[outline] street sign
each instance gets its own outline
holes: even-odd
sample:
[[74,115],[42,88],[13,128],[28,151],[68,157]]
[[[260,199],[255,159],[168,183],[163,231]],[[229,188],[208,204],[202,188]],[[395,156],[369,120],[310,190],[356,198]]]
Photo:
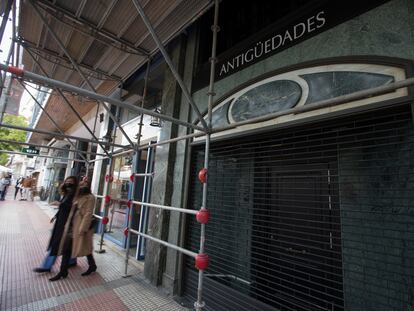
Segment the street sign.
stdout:
[[38,155],[40,151],[38,150],[40,149],[32,148],[28,147],[30,148],[22,148],[22,152],[25,153],[29,154],[30,155]]

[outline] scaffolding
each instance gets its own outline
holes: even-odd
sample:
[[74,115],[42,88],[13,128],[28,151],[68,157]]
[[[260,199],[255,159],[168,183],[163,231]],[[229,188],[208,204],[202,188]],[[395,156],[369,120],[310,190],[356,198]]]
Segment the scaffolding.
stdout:
[[[132,151],[134,155],[133,168],[133,173],[130,178],[132,183],[136,182],[136,177],[152,178],[155,174],[147,172],[143,174],[138,173],[136,167],[138,153],[144,149],[206,135],[205,164],[199,175],[200,180],[203,184],[203,203],[199,211],[155,204],[135,200],[135,184],[132,188],[132,199],[128,201],[129,213],[128,227],[124,231],[127,238],[127,243],[125,261],[125,272],[124,276],[128,276],[128,264],[131,234],[150,240],[185,254],[194,258],[196,267],[199,271],[199,285],[197,301],[194,303],[196,310],[200,310],[205,306],[202,300],[203,270],[209,266],[208,255],[204,253],[205,233],[205,226],[209,218],[207,207],[207,177],[212,108],[214,92],[213,86],[215,73],[214,72],[216,60],[215,54],[218,26],[218,0],[215,1],[215,13],[213,30],[213,44],[211,62],[212,72],[210,76],[210,85],[208,94],[209,110],[207,122],[203,117],[171,60],[140,3],[134,0],[133,3],[174,76],[181,88],[182,92],[196,114],[202,126],[187,122],[156,112],[144,108],[150,64],[150,58],[148,58],[143,91],[140,108],[114,98],[100,95],[71,55],[34,2],[30,0],[28,2],[36,15],[40,18],[52,37],[91,91],[52,79],[33,54],[32,50],[14,34],[9,60],[14,55],[13,51],[19,44],[37,65],[43,74],[43,76],[23,70],[18,68],[18,60],[0,66],[0,70],[4,72],[2,82],[4,81],[5,73],[9,71],[27,92],[58,131],[54,136],[63,138],[74,148],[68,151],[78,155],[82,159],[68,158],[63,159],[86,163],[87,168],[91,162],[108,160],[103,195],[95,194],[96,198],[103,199],[102,206],[102,215],[93,214],[101,223],[101,233],[99,253],[103,253],[103,243],[105,228],[109,220],[107,216],[109,206],[112,200],[109,194],[111,184],[114,179],[111,175],[113,164],[113,157],[128,153]],[[145,233],[141,223],[138,231],[131,228],[131,219],[135,205],[179,212],[194,215],[201,224],[200,247],[198,254],[186,249],[159,239]],[[66,135],[60,127],[27,88],[24,81],[29,81],[41,85],[46,85],[54,89],[90,134],[92,139]],[[92,131],[67,98],[64,92],[71,92],[97,101],[105,110],[115,125],[112,130],[112,136],[115,136],[117,127],[129,143],[127,146],[99,140],[95,133],[95,127]],[[159,118],[163,120],[195,130],[199,132],[147,145],[141,145],[141,140],[144,114]],[[119,115],[120,108],[140,113],[139,130],[136,143],[132,141],[119,122]],[[104,153],[78,151],[75,144],[76,140],[98,144]],[[49,135],[47,131],[0,123],[1,127]],[[55,150],[60,150],[64,148],[7,140],[2,140],[5,142]],[[8,12],[13,7],[13,21],[15,21],[16,2],[9,1]],[[117,107],[117,116],[113,115],[108,105],[113,105]],[[92,161],[88,159],[89,154],[101,157]],[[52,158],[62,158],[40,154],[39,157]],[[3,150],[7,153],[24,154],[19,152]],[[118,147],[122,150],[114,153],[114,147]],[[6,107],[3,107],[2,116]],[[5,23],[7,17],[2,20]],[[111,148],[110,153],[107,148]]]
[[[11,73],[13,78],[17,80],[56,127],[59,132],[53,136],[64,138],[74,149],[69,149],[9,140],[0,140],[2,142],[38,147],[54,150],[67,150],[78,155],[82,159],[70,158],[63,159],[90,164],[97,161],[108,160],[103,194],[95,194],[96,198],[102,199],[102,214],[93,214],[101,223],[101,231],[99,253],[104,253],[103,243],[106,226],[109,222],[108,209],[113,199],[110,195],[110,188],[113,181],[112,171],[114,157],[133,152],[134,156],[132,174],[129,178],[133,184],[131,195],[132,199],[127,202],[128,208],[128,225],[123,232],[127,237],[124,277],[128,276],[128,265],[131,236],[133,234],[177,251],[195,259],[195,265],[198,270],[198,283],[197,300],[194,304],[196,310],[202,310],[205,305],[203,301],[203,284],[204,270],[209,266],[209,258],[205,251],[205,227],[210,217],[207,204],[209,156],[211,135],[244,125],[270,120],[281,116],[306,112],[328,107],[343,103],[386,93],[398,89],[414,85],[414,78],[408,79],[334,98],[307,105],[286,110],[216,128],[212,128],[212,114],[215,92],[214,93],[217,37],[219,30],[218,22],[219,6],[219,0],[214,0],[214,19],[212,27],[212,47],[210,61],[210,75],[208,93],[207,119],[203,117],[185,84],[176,69],[141,4],[136,0],[132,1],[138,13],[141,17],[164,59],[181,89],[182,93],[195,113],[201,126],[144,108],[151,58],[147,57],[147,64],[140,106],[135,106],[118,99],[99,94],[96,89],[90,82],[80,66],[70,54],[33,1],[27,1],[44,24],[51,35],[90,90],[74,86],[48,77],[46,70],[41,65],[26,44],[17,39],[15,31],[7,66],[0,63],[0,70],[4,72],[1,80],[4,85],[6,71]],[[203,186],[202,195],[202,204],[199,210],[192,210],[179,207],[168,206],[146,202],[144,198],[139,201],[135,200],[135,189],[136,177],[144,177],[150,179],[154,177],[154,172],[147,170],[143,173],[138,173],[136,165],[138,161],[137,157],[140,151],[162,145],[195,138],[204,136],[205,144],[205,150],[204,167],[200,169],[198,176]],[[195,252],[157,238],[145,233],[142,223],[137,230],[131,228],[131,218],[134,210],[137,206],[182,213],[195,216],[201,227],[199,251]],[[26,81],[53,87],[61,98],[87,130],[92,138],[90,139],[65,134],[64,132],[26,87]],[[114,138],[117,127],[128,141],[128,145],[117,144],[113,142],[100,140],[95,133],[95,129],[90,129],[86,123],[67,98],[65,92],[74,93],[94,100],[105,109],[109,117],[113,120],[114,124],[111,134]],[[144,114],[191,129],[193,133],[170,139],[148,144],[142,144],[141,140]],[[138,131],[137,142],[133,141],[124,130],[119,120],[120,107],[141,114]],[[18,55],[14,57],[14,51],[19,51],[18,44],[24,49],[45,75],[41,75],[18,68]],[[102,152],[78,151],[75,142],[87,142],[101,146]],[[50,132],[24,127],[11,125],[0,122],[1,127],[37,133],[50,136]],[[15,23],[16,14],[15,2],[11,7],[13,1],[9,1],[0,31],[0,43],[4,29],[3,23],[12,9]],[[146,51],[139,50],[134,46],[126,46],[126,48],[141,54]],[[117,106],[117,111],[115,116],[110,110],[109,105]],[[2,152],[13,154],[24,154],[20,152],[6,150],[0,150]],[[62,158],[46,155],[38,155],[47,158]],[[99,156],[96,160],[90,160],[90,155]],[[5,107],[3,108],[0,120],[2,120]]]

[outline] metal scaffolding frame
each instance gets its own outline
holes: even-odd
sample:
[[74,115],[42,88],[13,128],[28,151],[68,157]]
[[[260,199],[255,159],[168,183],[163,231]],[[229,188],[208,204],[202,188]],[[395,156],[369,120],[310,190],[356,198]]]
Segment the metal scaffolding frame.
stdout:
[[[33,0],[28,0],[28,2],[32,7],[38,16],[42,21],[53,38],[64,53],[68,58],[78,73],[86,83],[91,90],[95,93],[97,93],[95,88],[85,75],[68,51],[63,43],[59,38],[55,32],[46,20],[46,19],[40,12],[38,8],[35,4]],[[111,113],[110,109],[103,100],[101,103],[104,108],[107,112],[110,117],[130,144],[133,146],[133,143],[127,134],[119,123],[116,117]],[[97,140],[95,135],[89,128],[77,112],[70,103],[70,102],[65,100],[65,97],[63,97],[65,101],[71,108],[72,112],[76,114],[78,118],[91,135]]]
[[[140,107],[129,104],[121,100],[99,94],[83,72],[80,65],[75,61],[39,10],[39,6],[44,10],[59,10],[51,2],[40,0],[38,5],[32,0],[28,0],[30,4],[69,61],[82,78],[91,91],[49,78],[46,72],[27,46],[20,41],[14,40],[15,44],[20,42],[45,76],[43,76],[14,67],[0,64],[0,71],[9,72],[13,74],[13,78],[30,81],[43,85],[53,86],[64,101],[76,115],[94,139],[89,139],[67,135],[54,123],[60,133],[52,133],[53,136],[65,138],[76,150],[72,150],[50,146],[4,140],[0,142],[26,145],[59,150],[65,150],[79,154],[83,160],[40,155],[38,157],[55,158],[88,163],[109,159],[108,163],[103,194],[95,196],[104,199],[102,207],[103,215],[94,215],[101,220],[101,243],[99,252],[103,252],[102,247],[107,219],[107,209],[111,201],[109,194],[112,178],[113,157],[133,152],[136,158],[140,150],[203,136],[205,137],[205,150],[204,167],[199,173],[200,180],[203,184],[202,199],[202,205],[198,211],[156,204],[135,200],[135,187],[132,187],[132,199],[128,202],[129,208],[129,220],[132,215],[134,205],[195,215],[201,226],[200,247],[197,253],[159,239],[138,230],[132,229],[130,220],[125,232],[127,237],[127,245],[125,263],[125,275],[127,277],[130,239],[132,233],[178,251],[195,259],[198,270],[198,283],[197,300],[194,305],[198,311],[204,307],[203,296],[203,284],[204,270],[208,265],[208,257],[205,253],[205,227],[209,217],[207,208],[208,174],[211,135],[241,126],[273,119],[285,115],[307,112],[347,102],[383,94],[398,89],[414,85],[414,78],[408,79],[334,98],[239,122],[224,127],[212,128],[212,111],[214,100],[215,69],[218,26],[219,0],[214,0],[214,19],[212,29],[212,46],[210,62],[210,78],[207,96],[208,96],[207,118],[203,117],[171,60],[139,1],[132,1],[181,89],[184,96],[195,113],[202,126],[165,115],[144,108],[150,64],[150,59],[148,59]],[[104,107],[107,113],[114,123],[111,136],[115,137],[117,127],[130,144],[122,145],[99,140],[79,115],[65,96],[63,91],[71,92],[95,100]],[[160,118],[162,120],[194,130],[194,133],[150,144],[141,144],[141,138],[144,114]],[[123,129],[118,119],[120,108],[127,109],[141,114],[136,144],[131,140]],[[101,36],[106,42],[111,41],[114,46],[118,48],[124,43],[119,38],[115,38],[101,29],[97,28],[87,35]],[[98,144],[104,153],[77,150],[73,140]],[[0,123],[0,127],[29,131],[45,135],[52,135],[47,131],[5,124]],[[78,21],[79,16],[73,16],[68,12],[64,12],[60,9],[63,14],[74,23],[81,25],[86,25],[85,21]],[[140,176],[153,177],[150,173],[138,174],[136,166],[137,159],[135,158],[131,181],[135,182],[135,177]],[[148,52],[133,46],[123,45],[139,54],[148,56]],[[111,112],[107,103],[117,107],[116,117]],[[99,158],[89,161],[82,155],[97,155]],[[29,91],[29,93],[53,123],[52,119]],[[0,151],[12,154],[27,154],[19,152],[4,150]],[[13,55],[14,47],[10,54]],[[115,147],[121,149],[115,151]],[[0,42],[2,36],[0,31]],[[23,83],[23,87],[28,91]]]
[[102,156],[106,156],[105,155],[101,153],[97,153],[86,151],[80,151],[75,149],[70,149],[59,147],[44,145],[31,143],[25,142],[17,141],[6,139],[0,139],[0,142],[5,143],[21,145],[28,146],[43,148],[47,149],[56,150],[67,151],[79,154],[85,154],[97,156],[96,155]]
[[[53,136],[72,139],[74,140],[92,143],[98,142],[92,139],[91,139],[63,134],[57,133],[52,133],[48,131],[44,130],[25,127],[8,124],[0,123],[0,127],[3,127],[13,129],[20,130],[28,132],[32,132],[41,134],[49,136]],[[99,143],[105,146],[112,146],[120,148],[129,149],[133,150],[133,148],[131,148],[128,144],[127,146],[108,142],[103,141],[99,140]]]
[[[86,161],[77,159],[67,158],[54,156],[44,155],[32,155],[33,156],[47,158],[57,159],[70,161],[86,163]],[[0,152],[10,154],[16,154],[21,155],[32,156],[29,154],[25,153],[16,151],[4,150],[0,150]]]
[[[105,180],[106,182],[104,186],[104,196],[101,197],[105,199],[102,202],[101,208],[103,215],[102,217],[97,219],[101,219],[101,233],[99,246],[99,250],[97,250],[97,253],[104,253],[103,245],[104,235],[106,230],[108,209],[111,202],[109,194],[110,193],[111,185],[113,178],[108,178],[111,174],[113,167],[114,163],[112,154],[114,150],[114,146],[111,146],[112,151],[110,157],[109,155],[109,160],[108,164],[106,168],[106,176]],[[111,137],[114,141],[116,134],[116,125],[115,123],[112,129]],[[117,107],[116,112],[116,117],[119,117],[120,111],[120,107]],[[98,194],[96,197],[100,197]]]
[[[68,22],[61,20],[60,21],[82,33],[95,39],[105,44],[126,52],[130,54],[136,54],[144,56],[149,56],[149,51],[139,47],[135,46],[129,42],[118,37],[104,30],[100,27],[97,27],[91,23],[73,14],[67,10],[61,7],[57,6],[51,2],[43,0],[37,0],[36,2],[47,12],[51,14],[58,13],[62,15],[71,22]],[[109,8],[115,4],[114,2]],[[110,10],[106,11],[109,13]]]
[[[56,128],[60,133],[64,135],[64,132],[59,126],[53,119],[46,110],[46,109],[43,108],[42,104],[38,102],[38,101],[27,88],[25,85],[25,84],[20,81],[19,82],[20,84],[30,96],[33,100],[47,117],[50,121]],[[69,142],[76,151],[76,146],[72,141],[67,138],[64,139]],[[82,158],[84,160],[87,162],[89,161],[81,154],[79,154]]]
[[[124,276],[127,277],[128,275],[128,266],[130,245],[131,235],[131,223],[130,219],[132,219],[133,213],[134,205],[130,205],[128,213],[127,239],[126,251],[125,258],[125,265]],[[143,92],[141,100],[141,108],[143,108],[145,100],[147,93],[147,89],[150,70],[151,60],[148,58],[146,70],[144,78],[144,83]],[[137,175],[137,164],[139,160],[138,155],[139,157],[140,153],[138,149],[134,155],[132,176],[134,177],[131,180],[135,182],[135,178]],[[139,130],[137,136],[137,146],[139,146],[141,142],[143,121],[143,114],[141,114],[139,124]],[[135,198],[135,183],[132,188],[131,198]],[[143,194],[144,196],[144,191]]]
[[[36,44],[27,40],[17,39],[17,43],[21,46],[47,61],[54,63],[58,61],[64,61],[68,65],[59,64],[59,65],[68,69],[72,69],[71,64],[69,59],[65,57],[53,52],[48,50],[44,50],[36,46]],[[91,73],[95,74],[97,79],[104,79],[98,77],[101,76],[106,77],[107,80],[112,80],[116,81],[121,82],[120,77],[114,76],[107,73],[84,64],[78,64],[81,68],[86,70],[90,74]]]

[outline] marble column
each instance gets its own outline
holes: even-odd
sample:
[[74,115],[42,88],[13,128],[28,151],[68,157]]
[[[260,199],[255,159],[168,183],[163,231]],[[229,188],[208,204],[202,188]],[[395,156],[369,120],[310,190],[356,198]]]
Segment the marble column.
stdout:
[[[182,178],[183,173],[181,168],[184,164],[182,159],[183,155],[183,150],[177,148],[177,143],[172,144],[157,146],[155,156],[155,160],[153,184],[151,198],[151,203],[180,207],[181,203],[181,193],[183,185]],[[168,291],[172,290],[174,284],[176,265],[171,262],[171,255],[165,247],[161,246],[157,243],[147,241],[145,260],[144,276],[154,285],[158,286],[163,284],[163,274],[166,268],[166,262],[168,269],[164,284]],[[179,215],[175,212],[171,213],[157,209],[149,209],[149,219],[148,234],[158,238],[173,243],[177,245],[180,229],[178,225],[179,221]],[[177,118],[182,118],[182,105],[181,90],[170,70],[167,68],[165,72],[164,79],[162,102],[162,113]],[[182,35],[169,44],[169,54],[176,68],[182,77],[184,70],[186,44],[186,36]],[[180,127],[165,121],[160,133],[160,141],[176,137],[183,131]],[[177,152],[180,156],[177,160]]]

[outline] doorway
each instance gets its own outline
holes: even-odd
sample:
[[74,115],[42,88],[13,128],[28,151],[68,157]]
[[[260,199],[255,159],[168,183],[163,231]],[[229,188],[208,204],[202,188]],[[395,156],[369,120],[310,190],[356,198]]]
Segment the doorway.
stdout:
[[252,256],[251,270],[252,282],[256,284],[252,289],[252,296],[271,305],[278,302],[288,308],[292,307],[296,310],[342,310],[342,274],[340,220],[339,204],[337,198],[337,183],[334,179],[337,175],[336,163],[302,163],[283,165],[277,165],[277,158],[270,165],[267,158],[265,163],[257,162],[256,178],[263,181],[265,185],[256,191],[253,221],[253,230],[260,233],[252,236],[252,253],[257,255]]

